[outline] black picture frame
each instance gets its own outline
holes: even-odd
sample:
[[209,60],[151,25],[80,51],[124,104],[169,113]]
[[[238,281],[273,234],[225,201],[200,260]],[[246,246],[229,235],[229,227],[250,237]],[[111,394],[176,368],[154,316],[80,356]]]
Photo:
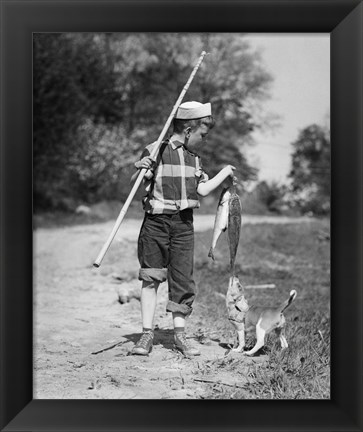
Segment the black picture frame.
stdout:
[[[362,149],[362,2],[358,0],[331,0],[179,1],[109,1],[105,0],[65,1],[1,0],[1,7],[1,303],[0,427],[2,431],[61,431],[66,430],[81,431],[183,431],[187,430],[230,431],[305,431],[362,431]],[[33,275],[32,254],[32,33],[37,32],[73,32],[151,31],[180,32],[262,32],[331,33],[331,51],[332,215],[331,219],[332,331],[332,398],[327,401],[267,401],[119,400],[32,400],[32,279]]]

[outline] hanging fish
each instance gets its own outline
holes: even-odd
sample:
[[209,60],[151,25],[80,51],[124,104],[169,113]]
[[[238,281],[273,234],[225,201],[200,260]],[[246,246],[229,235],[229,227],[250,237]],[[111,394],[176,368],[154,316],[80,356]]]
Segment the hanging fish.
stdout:
[[235,182],[230,189],[231,195],[229,201],[228,227],[228,235],[230,254],[230,271],[232,276],[236,275],[235,274],[235,260],[239,243],[242,219],[242,208],[239,196],[236,192],[236,187]]
[[229,204],[229,200],[231,195],[230,188],[224,188],[220,196],[215,219],[214,223],[214,227],[211,247],[209,251],[208,256],[215,260],[214,254],[214,250],[216,246],[219,237],[222,232],[226,231],[228,224]]
[[232,186],[223,189],[219,201],[215,220],[211,247],[208,256],[215,260],[214,251],[220,234],[228,229],[228,238],[230,253],[230,270],[232,275],[234,275],[235,259],[238,247],[241,227],[242,207],[239,197],[236,192],[236,182],[234,179]]

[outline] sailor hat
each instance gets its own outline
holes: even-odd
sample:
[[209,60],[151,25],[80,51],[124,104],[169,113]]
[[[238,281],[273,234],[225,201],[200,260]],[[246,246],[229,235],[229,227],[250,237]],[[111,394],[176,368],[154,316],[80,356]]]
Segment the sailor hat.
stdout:
[[203,104],[195,101],[191,101],[189,102],[185,102],[180,105],[175,115],[175,119],[186,120],[199,119],[204,117],[211,116],[211,104],[207,103]]

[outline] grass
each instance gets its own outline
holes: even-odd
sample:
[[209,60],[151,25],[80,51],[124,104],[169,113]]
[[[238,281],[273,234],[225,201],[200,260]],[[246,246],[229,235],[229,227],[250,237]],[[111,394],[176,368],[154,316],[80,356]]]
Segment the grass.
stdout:
[[290,331],[287,331],[287,337],[290,343],[288,350],[281,350],[276,340],[270,342],[268,347],[269,355],[268,363],[255,368],[251,373],[252,380],[245,386],[245,392],[240,397],[259,399],[330,399],[330,337],[329,322],[323,318],[323,320],[318,312],[314,317],[307,313],[303,320],[290,325]]
[[[330,242],[320,235],[329,231],[328,220],[313,220],[309,223],[285,225],[248,225],[243,227],[236,263],[237,272],[242,283],[246,285],[256,285],[266,283],[274,283],[277,289],[250,289],[245,291],[250,304],[273,305],[279,304],[287,298],[291,289],[295,289],[298,295],[295,301],[284,313],[287,320],[286,335],[290,348],[282,351],[275,335],[268,336],[266,345],[263,349],[269,360],[251,365],[246,374],[244,362],[237,360],[216,361],[206,365],[209,372],[214,368],[216,373],[232,369],[243,378],[243,389],[220,385],[219,392],[214,387],[206,398],[265,399],[330,399]],[[196,243],[196,277],[199,287],[195,311],[200,316],[199,323],[203,319],[206,331],[217,331],[221,338],[230,341],[234,331],[227,319],[226,310],[223,298],[214,293],[226,293],[229,274],[228,262],[229,254],[226,236],[220,240],[217,247],[219,251],[217,262],[211,262],[205,258],[212,232],[197,234]],[[247,348],[254,343],[254,334],[247,337]]]

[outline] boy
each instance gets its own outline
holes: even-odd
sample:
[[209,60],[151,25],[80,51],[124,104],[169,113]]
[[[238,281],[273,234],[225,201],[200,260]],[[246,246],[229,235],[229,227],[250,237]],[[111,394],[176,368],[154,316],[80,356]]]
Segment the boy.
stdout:
[[[159,284],[168,280],[169,299],[166,310],[172,313],[174,330],[174,347],[188,357],[200,355],[200,351],[191,345],[185,334],[185,319],[190,315],[195,295],[195,283],[193,277],[194,243],[193,209],[199,207],[198,195],[206,196],[230,176],[233,177],[234,166],[229,165],[222,169],[214,178],[210,179],[202,168],[200,158],[197,153],[209,131],[214,125],[210,103],[184,102],[180,105],[173,120],[173,132],[171,137],[163,141],[155,162],[150,156],[154,143],[146,147],[140,159],[134,166],[139,170],[143,168],[149,169],[145,175],[145,185],[146,195],[143,199],[145,214],[138,241],[138,255],[140,266],[139,278],[142,282],[141,301],[141,309],[143,332],[139,340],[132,349],[132,354],[147,355],[151,352],[153,343],[153,323]],[[138,177],[136,172],[132,179]]]

